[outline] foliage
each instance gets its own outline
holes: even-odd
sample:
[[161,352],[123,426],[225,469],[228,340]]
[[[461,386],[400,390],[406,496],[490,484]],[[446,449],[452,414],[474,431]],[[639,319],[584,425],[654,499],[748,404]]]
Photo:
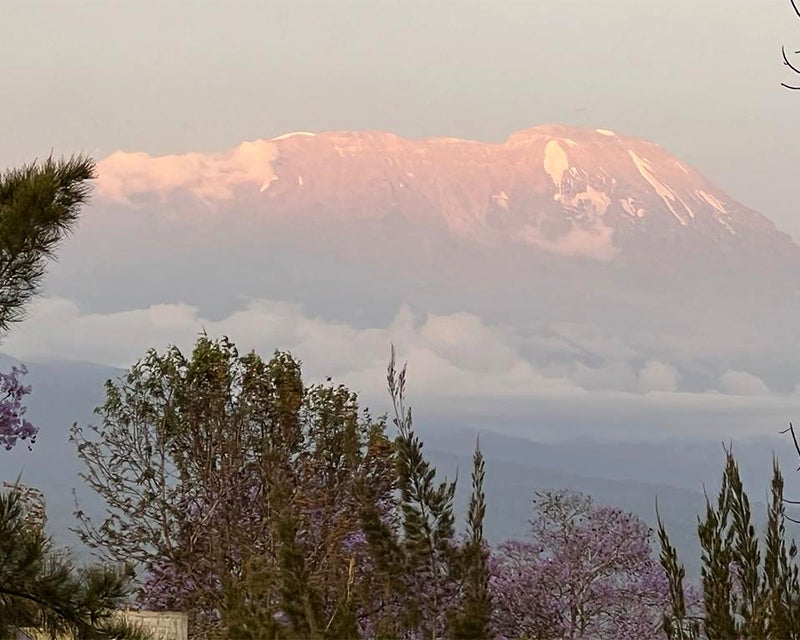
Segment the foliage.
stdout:
[[86,467],[84,481],[107,503],[107,516],[97,523],[79,509],[81,539],[110,559],[135,561],[146,571],[141,603],[156,609],[179,608],[189,613],[194,635],[210,637],[235,628],[242,637],[345,637],[355,634],[357,613],[375,607],[369,580],[355,580],[369,562],[363,545],[353,544],[360,534],[361,495],[355,488],[368,485],[378,504],[390,504],[393,487],[392,446],[384,434],[385,422],[359,410],[356,396],[342,386],[321,385],[303,386],[299,362],[279,351],[268,362],[253,353],[241,357],[232,342],[200,337],[188,359],[176,347],[161,355],[152,350],[120,380],[107,382],[107,400],[98,410],[102,424],[84,429],[75,424],[71,436]]
[[638,517],[612,508],[595,506],[589,496],[569,491],[536,493],[536,516],[531,522],[531,538],[526,540],[509,540],[501,545],[494,559],[494,569],[491,584],[495,605],[493,627],[498,637],[625,639],[636,640],[660,637],[660,620],[667,603],[668,587],[662,570],[651,557],[650,530]]
[[0,177],[0,333],[7,332],[10,325],[24,318],[24,306],[39,289],[44,273],[47,259],[53,257],[56,247],[75,225],[81,207],[88,201],[90,190],[89,181],[94,178],[94,164],[91,159],[81,156],[75,156],[65,159],[55,160],[51,157],[41,163],[36,162],[4,172]]
[[[51,158],[42,163],[34,163],[0,173],[0,335],[6,334],[11,324],[24,318],[25,305],[39,290],[47,259],[53,257],[55,249],[75,224],[81,207],[87,202],[89,195],[89,182],[94,176],[94,164],[91,159],[76,155],[67,159],[55,160]],[[9,373],[0,373],[0,446],[10,451],[21,439],[33,444],[38,430],[24,418],[25,409],[21,401],[31,388],[22,385],[20,379],[26,372],[25,367],[15,368]]]
[[732,451],[728,450],[720,490],[715,505],[707,497],[706,518],[699,521],[698,531],[702,552],[702,611],[696,614],[689,611],[680,597],[684,572],[663,525],[659,520],[659,536],[662,542],[662,562],[671,583],[672,611],[664,620],[664,628],[670,638],[721,640],[744,638],[756,640],[789,640],[800,637],[800,584],[796,562],[797,548],[792,540],[787,549],[783,492],[783,479],[778,465],[774,462],[770,503],[768,507],[766,536],[760,540],[751,521],[751,510]]
[[486,507],[483,486],[485,474],[485,463],[477,441],[473,459],[472,484],[473,489],[467,519],[468,536],[462,553],[464,584],[461,609],[456,612],[451,623],[451,637],[465,640],[475,640],[489,637],[492,600],[489,588],[490,575],[489,560],[489,551],[484,538],[483,529]]
[[162,355],[152,350],[120,380],[108,382],[106,403],[97,411],[102,423],[85,429],[75,424],[71,436],[85,465],[84,481],[106,502],[107,515],[98,521],[78,510],[80,538],[110,560],[135,560],[144,573],[141,603],[153,609],[177,608],[189,612],[193,637],[280,638],[394,638],[487,637],[490,613],[488,548],[482,535],[485,510],[483,458],[476,448],[467,537],[456,536],[452,502],[456,483],[435,481],[436,471],[425,459],[404,403],[405,370],[397,375],[392,358],[388,376],[398,434],[394,443],[385,436],[386,419],[375,420],[359,409],[356,396],[343,386],[303,385],[299,362],[279,351],[267,363],[253,353],[241,357],[232,342],[200,336],[189,358],[174,347]]
[[23,403],[24,397],[30,393],[31,388],[22,384],[21,379],[28,371],[23,367],[13,367],[10,373],[0,373],[0,446],[8,450],[12,449],[19,440],[27,440],[30,447],[35,441],[38,430],[25,417],[26,408]]
[[108,569],[100,566],[76,568],[65,554],[54,551],[50,540],[38,526],[30,526],[20,492],[13,488],[8,492],[0,493],[0,611],[0,639],[14,638],[19,628],[32,628],[52,635],[71,634],[78,638],[89,640],[106,638],[119,640],[146,638],[145,634],[113,617],[113,611],[126,601],[129,591],[129,574],[123,570]]
[[394,412],[394,422],[398,433],[393,447],[398,501],[388,509],[380,510],[381,502],[365,488],[367,495],[362,512],[363,527],[372,563],[374,589],[381,594],[380,608],[372,612],[364,631],[364,637],[433,639],[474,633],[473,637],[486,637],[487,615],[489,609],[487,548],[483,535],[485,504],[483,492],[484,464],[480,451],[476,449],[473,468],[473,492],[468,520],[469,535],[465,543],[456,536],[453,504],[456,482],[436,482],[436,470],[424,457],[422,443],[414,431],[411,410],[405,406],[406,369],[396,370],[393,349],[387,379]]

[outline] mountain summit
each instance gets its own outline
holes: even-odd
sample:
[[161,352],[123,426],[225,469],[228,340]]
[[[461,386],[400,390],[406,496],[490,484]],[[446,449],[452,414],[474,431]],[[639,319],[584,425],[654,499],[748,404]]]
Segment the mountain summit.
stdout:
[[798,248],[761,215],[736,202],[697,172],[653,143],[606,130],[553,125],[535,127],[512,134],[504,143],[496,144],[449,138],[411,140],[380,132],[289,133],[273,139],[244,143],[231,152],[220,154],[193,154],[157,157],[117,152],[100,163],[100,195],[125,202],[155,194],[163,200],[183,191],[223,209],[229,206],[271,218],[314,219],[343,223],[391,220],[440,229],[457,239],[488,246],[516,245],[555,255],[583,257],[603,262],[636,255],[652,255],[652,242],[671,251],[706,254],[764,250],[800,260]]

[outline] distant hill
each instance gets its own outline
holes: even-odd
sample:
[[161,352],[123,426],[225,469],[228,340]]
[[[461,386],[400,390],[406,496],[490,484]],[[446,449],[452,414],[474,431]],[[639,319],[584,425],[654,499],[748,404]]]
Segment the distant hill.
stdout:
[[[494,541],[525,535],[530,514],[533,491],[567,487],[593,495],[598,503],[614,505],[635,513],[654,526],[654,507],[656,496],[671,533],[690,571],[697,569],[696,516],[703,509],[702,482],[713,496],[721,473],[723,457],[721,444],[712,442],[596,442],[540,443],[483,431],[480,444],[487,458],[487,535]],[[21,473],[22,481],[41,489],[46,496],[50,528],[60,542],[74,544],[76,539],[67,531],[72,524],[73,489],[78,489],[89,512],[99,508],[95,498],[81,487],[79,462],[68,439],[68,427],[75,421],[84,424],[93,420],[93,408],[103,402],[105,380],[119,376],[122,370],[85,363],[46,362],[29,364],[28,382],[34,387],[29,406],[29,418],[42,429],[32,452],[22,446],[11,452],[0,452],[0,481],[14,481]],[[441,473],[452,478],[458,469],[460,483],[456,503],[464,514],[469,494],[469,474],[476,433],[443,425],[420,427],[426,453]],[[766,481],[769,476],[771,448],[789,444],[783,441],[759,440],[734,444],[759,522],[765,507],[760,498],[766,495]],[[794,478],[788,470],[787,487],[791,490]],[[0,358],[0,365],[7,368],[13,361]]]

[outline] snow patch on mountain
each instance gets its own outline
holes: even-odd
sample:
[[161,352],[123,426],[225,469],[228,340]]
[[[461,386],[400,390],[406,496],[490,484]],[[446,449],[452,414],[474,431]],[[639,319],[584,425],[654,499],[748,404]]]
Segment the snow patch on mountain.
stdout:
[[499,207],[505,210],[509,210],[509,197],[504,190],[497,194],[492,194],[492,201]]
[[723,226],[732,234],[736,235],[736,232],[730,224],[729,219],[730,217],[724,205],[714,196],[701,189],[695,191],[696,195],[712,207],[718,214],[716,217],[717,221]]
[[564,173],[570,168],[568,156],[557,140],[551,140],[545,145],[543,167],[545,171],[550,177],[556,187],[560,190]]
[[717,198],[701,189],[696,191],[697,195],[704,200],[721,214],[725,214],[727,213],[724,206]]
[[[681,225],[686,226],[687,224],[686,220],[675,210],[674,205],[678,199],[672,190],[657,179],[652,170],[652,165],[648,160],[637,155],[633,150],[629,150],[628,152],[634,164],[641,175],[662,199],[670,211],[680,223]],[[688,208],[684,203],[684,207]]]
[[279,179],[278,176],[273,174],[266,180],[264,182],[261,186],[259,190],[260,194],[266,191],[274,181],[276,181]]
[[630,215],[635,218],[641,218],[645,216],[646,211],[642,208],[635,206],[633,197],[628,197],[619,201],[624,211]]
[[296,136],[313,137],[316,135],[315,133],[302,131],[298,131],[296,132],[291,132],[272,138],[272,141],[279,141],[288,139]]

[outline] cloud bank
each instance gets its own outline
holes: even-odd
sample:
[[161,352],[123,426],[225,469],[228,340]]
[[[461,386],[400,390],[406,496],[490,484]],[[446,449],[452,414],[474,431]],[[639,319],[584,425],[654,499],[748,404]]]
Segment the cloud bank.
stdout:
[[[776,394],[756,375],[743,371],[726,371],[704,392],[687,392],[678,366],[655,359],[638,363],[636,357],[620,358],[627,350],[608,346],[609,359],[593,365],[566,359],[559,366],[526,352],[529,343],[513,329],[490,324],[472,313],[414,315],[408,306],[401,307],[388,325],[362,328],[309,315],[298,305],[256,298],[222,319],[204,318],[197,308],[184,304],[163,304],[112,313],[83,313],[75,303],[59,297],[37,299],[26,322],[12,330],[2,349],[23,361],[52,360],[78,360],[128,367],[151,347],[162,350],[172,343],[187,351],[202,330],[213,337],[228,335],[243,351],[253,349],[267,357],[276,349],[289,350],[303,361],[307,379],[320,381],[329,375],[360,393],[369,402],[385,406],[385,373],[391,343],[396,347],[399,360],[409,365],[409,395],[417,405],[427,406],[431,414],[450,420],[463,415],[501,429],[504,423],[520,423],[536,415],[555,424],[572,415],[575,422],[587,425],[614,421],[628,426],[670,415],[669,428],[676,432],[698,435],[693,425],[701,424],[709,411],[725,434],[738,422],[725,422],[719,416],[741,416],[741,429],[762,424],[752,417],[767,411],[778,426],[800,409],[800,393]],[[598,432],[609,436],[614,425],[603,426]]]

